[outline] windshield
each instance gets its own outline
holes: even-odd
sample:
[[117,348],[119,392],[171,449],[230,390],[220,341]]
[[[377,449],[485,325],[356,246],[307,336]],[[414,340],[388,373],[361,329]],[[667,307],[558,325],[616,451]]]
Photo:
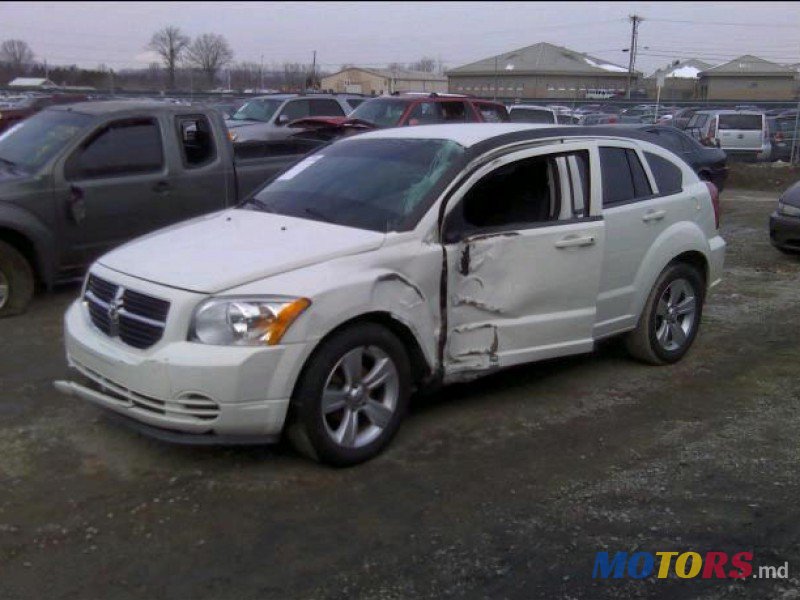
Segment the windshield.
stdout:
[[271,119],[284,100],[274,99],[259,99],[249,101],[240,108],[231,116],[231,120],[236,121],[251,120],[267,122]]
[[0,135],[0,161],[30,170],[38,169],[57,153],[81,130],[91,123],[95,118],[84,114],[61,110],[45,110],[23,121]]
[[396,126],[405,110],[409,106],[410,102],[405,100],[387,99],[373,99],[363,103],[350,113],[349,118],[358,119],[368,122],[379,127],[386,128]]
[[339,142],[309,156],[265,186],[242,207],[284,215],[317,220],[358,228],[384,232],[397,229],[420,205],[437,183],[444,181],[443,176],[463,155],[464,148],[452,141],[423,139],[384,139],[360,141],[356,139]]

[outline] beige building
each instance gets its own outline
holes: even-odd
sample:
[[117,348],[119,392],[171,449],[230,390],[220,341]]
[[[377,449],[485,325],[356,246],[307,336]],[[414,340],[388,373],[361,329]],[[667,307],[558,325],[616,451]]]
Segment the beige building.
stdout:
[[[564,99],[599,99],[605,96],[624,93],[627,89],[628,69],[605,60],[548,43],[537,44],[465,65],[447,71],[449,91],[505,100],[553,98]],[[640,73],[634,72],[632,78],[632,89],[638,89]]]
[[695,59],[687,59],[685,60],[677,60],[666,67],[656,70],[646,81],[646,87],[649,98],[656,98],[657,92],[657,84],[659,77],[664,77],[664,82],[660,96],[662,101],[677,100],[692,100],[699,97],[699,73],[712,67],[711,64]]
[[744,55],[729,62],[705,70],[699,73],[699,97],[704,100],[794,100],[797,96],[797,72],[791,67],[778,64],[750,55]]
[[321,79],[321,89],[338,93],[359,93],[369,95],[375,95],[390,94],[396,92],[447,92],[447,77],[433,73],[395,69],[394,70],[350,67]]

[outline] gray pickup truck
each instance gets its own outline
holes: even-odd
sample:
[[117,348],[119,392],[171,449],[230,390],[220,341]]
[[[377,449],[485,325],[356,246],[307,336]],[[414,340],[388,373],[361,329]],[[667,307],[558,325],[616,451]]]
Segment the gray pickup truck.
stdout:
[[255,142],[233,146],[221,116],[213,109],[148,102],[85,102],[47,109],[0,134],[0,317],[19,313],[25,310],[37,285],[48,289],[58,282],[77,278],[98,255],[129,239],[185,219],[234,205],[320,143],[298,137],[271,143]]

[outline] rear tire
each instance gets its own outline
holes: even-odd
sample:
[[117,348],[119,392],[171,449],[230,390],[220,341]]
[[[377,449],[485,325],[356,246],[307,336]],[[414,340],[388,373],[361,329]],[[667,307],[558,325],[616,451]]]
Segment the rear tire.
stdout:
[[0,318],[11,316],[23,313],[27,308],[33,295],[35,282],[32,268],[28,261],[17,249],[5,242],[0,241]]
[[657,280],[648,297],[637,327],[625,337],[625,341],[628,352],[635,358],[643,362],[654,365],[662,365],[675,363],[687,353],[699,331],[705,292],[704,278],[695,267],[685,263],[674,263],[665,268]]
[[378,324],[364,323],[347,328],[327,339],[315,350],[299,379],[291,404],[287,432],[288,437],[299,452],[317,461],[340,467],[354,465],[373,458],[387,446],[396,433],[407,410],[411,384],[411,371],[409,359],[403,345],[393,333]]

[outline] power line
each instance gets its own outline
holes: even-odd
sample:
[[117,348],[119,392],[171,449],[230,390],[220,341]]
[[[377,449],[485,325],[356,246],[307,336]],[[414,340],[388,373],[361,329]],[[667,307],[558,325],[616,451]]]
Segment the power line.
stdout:
[[650,18],[649,18],[648,21],[667,23],[686,24],[708,26],[724,26],[747,27],[791,28],[796,29],[798,25],[774,23],[736,23],[712,21],[684,20]]

